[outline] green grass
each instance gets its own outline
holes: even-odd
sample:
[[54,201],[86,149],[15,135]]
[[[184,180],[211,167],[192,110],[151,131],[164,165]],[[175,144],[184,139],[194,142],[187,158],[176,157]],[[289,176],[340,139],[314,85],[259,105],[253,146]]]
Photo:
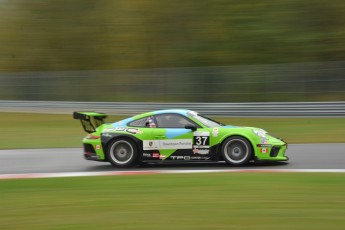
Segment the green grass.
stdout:
[[345,142],[345,118],[234,118],[222,118],[218,120],[227,124],[231,124],[243,126],[257,127],[262,128],[271,133],[277,136],[281,137],[289,143],[341,143]]
[[[79,121],[72,119],[72,115],[50,114],[20,113],[0,113],[1,140],[0,145],[0,149],[21,148],[38,148],[61,147],[81,147],[81,140],[85,135]],[[345,142],[345,118],[215,118],[223,123],[235,125],[259,127],[285,139],[289,143],[310,143]],[[124,118],[120,117],[111,116],[108,121],[115,121]]]
[[345,222],[345,201],[344,197],[345,183],[345,178],[343,174],[328,174],[278,173],[274,174],[262,173],[208,173],[198,174],[141,175],[100,177],[43,179],[0,180],[1,195],[0,204],[0,229],[52,230],[59,229],[151,229],[260,229],[264,230],[271,229],[314,229],[343,229]]
[[[39,148],[62,147],[80,147],[82,138],[86,135],[79,121],[72,118],[72,114],[68,115],[56,114],[18,113],[0,113],[0,125],[2,133],[2,140],[0,144],[0,148],[6,149],[17,148]],[[113,120],[122,118],[120,117],[115,117],[117,118],[109,117]]]

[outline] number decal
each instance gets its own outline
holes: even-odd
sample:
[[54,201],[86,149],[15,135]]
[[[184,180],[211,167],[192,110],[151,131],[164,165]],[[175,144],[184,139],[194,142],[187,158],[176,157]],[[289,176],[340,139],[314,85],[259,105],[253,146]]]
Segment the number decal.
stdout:
[[194,140],[193,142],[195,147],[198,147],[209,148],[209,139],[210,135],[209,132],[194,132]]
[[202,145],[203,146],[210,144],[208,143],[209,141],[209,137],[207,136],[196,136],[195,139],[195,145],[200,146]]
[[210,133],[208,132],[194,132],[193,149],[194,156],[195,155],[206,155],[210,153],[209,149],[210,147]]

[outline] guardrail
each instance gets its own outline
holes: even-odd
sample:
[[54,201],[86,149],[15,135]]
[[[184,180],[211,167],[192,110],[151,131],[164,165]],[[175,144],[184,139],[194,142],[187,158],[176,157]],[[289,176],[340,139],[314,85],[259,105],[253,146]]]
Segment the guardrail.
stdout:
[[185,109],[191,109],[206,115],[229,117],[345,117],[345,102],[269,102],[247,103],[161,103],[131,102],[78,102],[56,101],[22,101],[0,100],[0,112],[23,112],[56,113],[71,113],[74,111],[98,111],[116,115],[133,115],[149,111],[164,109],[178,108]]

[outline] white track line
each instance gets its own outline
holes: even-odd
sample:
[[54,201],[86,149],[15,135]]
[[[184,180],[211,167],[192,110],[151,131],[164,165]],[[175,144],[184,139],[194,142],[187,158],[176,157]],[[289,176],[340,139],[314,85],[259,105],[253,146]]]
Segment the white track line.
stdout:
[[172,174],[187,173],[185,174],[194,173],[205,173],[226,172],[233,173],[237,172],[262,173],[297,173],[301,172],[308,173],[345,173],[345,169],[237,169],[239,170],[233,169],[223,169],[219,170],[158,170],[136,171],[117,171],[95,172],[73,172],[51,173],[39,173],[17,174],[0,174],[0,179],[17,179],[40,178],[50,178],[73,177],[101,176],[129,175],[137,175],[160,174]]

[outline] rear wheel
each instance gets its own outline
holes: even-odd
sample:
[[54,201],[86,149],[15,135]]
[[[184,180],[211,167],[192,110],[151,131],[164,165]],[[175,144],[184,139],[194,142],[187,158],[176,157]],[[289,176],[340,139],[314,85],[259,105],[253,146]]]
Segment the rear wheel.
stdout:
[[107,151],[107,157],[111,164],[117,167],[128,167],[133,166],[136,161],[137,161],[138,155],[138,149],[136,145],[131,141],[127,139],[119,139],[112,141],[109,145]]
[[229,165],[236,166],[242,166],[246,164],[251,160],[253,153],[253,151],[251,145],[247,139],[240,137],[235,136],[237,137],[231,137],[225,140],[222,145],[222,155],[224,159]]

